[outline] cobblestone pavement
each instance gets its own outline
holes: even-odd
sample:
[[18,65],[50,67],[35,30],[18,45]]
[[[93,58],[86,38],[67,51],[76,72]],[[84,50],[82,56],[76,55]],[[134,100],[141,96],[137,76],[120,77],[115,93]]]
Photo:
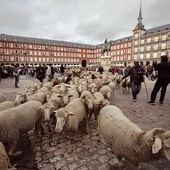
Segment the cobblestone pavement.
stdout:
[[[89,123],[90,130],[89,134],[85,134],[83,128],[83,124],[80,124],[80,128],[75,141],[72,142],[73,151],[72,154],[68,154],[67,150],[68,148],[68,143],[63,134],[57,135],[54,131],[54,126],[51,122],[51,134],[48,130],[46,124],[43,124],[44,130],[45,131],[44,135],[39,134],[38,139],[36,145],[34,149],[34,155],[29,149],[29,144],[25,142],[20,142],[19,149],[25,149],[24,155],[17,159],[13,160],[14,164],[16,161],[18,164],[18,169],[22,170],[33,169],[48,170],[114,170],[118,170],[118,163],[115,157],[112,153],[110,147],[106,144],[104,140],[98,141],[97,128],[97,124],[93,117]],[[137,102],[132,102],[132,95],[128,94],[124,95],[120,89],[116,90],[114,96],[112,100],[112,104],[118,106],[129,119],[138,125],[141,129],[145,130],[149,130],[156,127],[164,128],[170,130],[170,113],[169,109],[170,103],[170,84],[168,87],[164,104],[163,106],[158,106],[158,100],[155,106],[147,104],[148,99],[146,93],[146,89],[143,82],[141,91],[138,97]],[[32,77],[26,78],[25,76],[21,76],[20,79],[19,89],[14,88],[14,79],[3,79],[0,85],[0,92],[5,94],[8,98],[8,99],[13,101],[15,97],[16,91],[24,90],[26,86],[33,84],[33,82],[38,82],[37,79],[31,78]],[[170,170],[170,162],[164,160],[160,160],[149,164],[145,163],[142,163],[141,166],[143,170]],[[146,80],[147,91],[150,95],[152,89],[155,82]],[[124,170],[134,170],[133,166],[124,160]],[[29,135],[30,141],[32,138],[32,132],[30,132]],[[25,141],[28,141],[28,138],[24,138]],[[159,100],[159,92],[157,97]],[[33,158],[35,158],[35,165]],[[43,81],[46,82],[47,80]]]

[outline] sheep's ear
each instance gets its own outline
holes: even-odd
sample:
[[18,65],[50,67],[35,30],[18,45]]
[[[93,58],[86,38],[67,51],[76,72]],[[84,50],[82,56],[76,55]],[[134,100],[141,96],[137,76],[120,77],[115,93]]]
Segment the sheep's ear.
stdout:
[[41,105],[37,110],[38,111],[42,111],[43,109]]
[[53,106],[51,106],[51,112],[52,112],[57,109]]
[[73,112],[69,111],[68,110],[68,115],[76,116],[75,115]]
[[155,141],[153,145],[152,146],[152,153],[155,154],[159,152],[159,151],[162,147],[162,143],[160,139],[161,138],[155,138]]

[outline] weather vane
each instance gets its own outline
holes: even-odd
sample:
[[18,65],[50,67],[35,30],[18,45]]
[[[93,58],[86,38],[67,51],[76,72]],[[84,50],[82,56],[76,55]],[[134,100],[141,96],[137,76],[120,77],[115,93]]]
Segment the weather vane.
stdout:
[[142,5],[142,0],[140,0],[140,9]]

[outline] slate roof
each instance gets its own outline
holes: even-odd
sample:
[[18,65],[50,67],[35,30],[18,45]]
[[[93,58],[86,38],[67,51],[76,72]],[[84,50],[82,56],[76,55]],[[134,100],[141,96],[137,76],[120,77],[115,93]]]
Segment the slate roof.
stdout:
[[[27,43],[31,43],[47,45],[54,45],[71,47],[75,47],[93,49],[101,47],[101,46],[103,43],[96,45],[84,44],[72,42],[64,41],[54,40],[39,38],[24,37],[11,35],[5,34],[0,34],[0,40],[4,40],[6,37],[6,41],[9,41],[14,42],[16,38],[17,40],[17,42]],[[147,36],[153,34],[155,34],[161,32],[165,32],[170,31],[170,24],[166,24],[161,26],[149,29],[147,29],[143,35],[143,36]],[[127,37],[122,38],[115,40],[111,40],[111,43],[114,44],[118,44],[124,42],[131,41],[133,40],[133,36],[129,36]]]

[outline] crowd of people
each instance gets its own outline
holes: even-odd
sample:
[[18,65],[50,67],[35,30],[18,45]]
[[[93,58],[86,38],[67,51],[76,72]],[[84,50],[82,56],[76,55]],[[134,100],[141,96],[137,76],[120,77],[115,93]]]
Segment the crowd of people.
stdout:
[[[130,80],[132,87],[132,93],[134,103],[137,99],[137,96],[141,89],[141,83],[144,82],[144,74],[149,80],[153,81],[156,80],[153,90],[151,94],[149,104],[155,104],[155,100],[158,92],[161,88],[161,93],[159,101],[160,105],[163,105],[167,87],[170,82],[170,60],[169,62],[167,55],[162,55],[161,58],[160,63],[155,62],[154,60],[152,64],[148,61],[147,60],[146,65],[142,64],[144,63],[139,61],[134,61],[134,66],[121,67],[117,66],[112,66],[109,68],[109,72],[123,76],[122,80],[129,76],[130,76]],[[15,88],[19,88],[18,84],[19,80],[19,75],[21,74],[25,74],[26,76],[31,75],[29,76],[35,77],[42,83],[44,82],[43,81],[46,76],[48,77],[48,81],[50,81],[55,78],[54,77],[55,72],[56,72],[60,73],[61,77],[64,76],[66,68],[66,63],[65,65],[61,64],[62,65],[58,68],[54,68],[51,64],[45,65],[41,65],[41,64],[37,67],[31,67],[25,66],[21,68],[20,68],[18,64],[13,67],[7,66],[0,66],[0,80],[1,82],[1,78],[7,78],[5,77],[15,78]],[[85,59],[83,59],[81,63],[81,70],[84,71],[88,70],[87,67],[87,63]],[[103,65],[102,67],[101,65],[97,67],[95,71],[97,71],[101,74],[103,74],[104,70]]]

